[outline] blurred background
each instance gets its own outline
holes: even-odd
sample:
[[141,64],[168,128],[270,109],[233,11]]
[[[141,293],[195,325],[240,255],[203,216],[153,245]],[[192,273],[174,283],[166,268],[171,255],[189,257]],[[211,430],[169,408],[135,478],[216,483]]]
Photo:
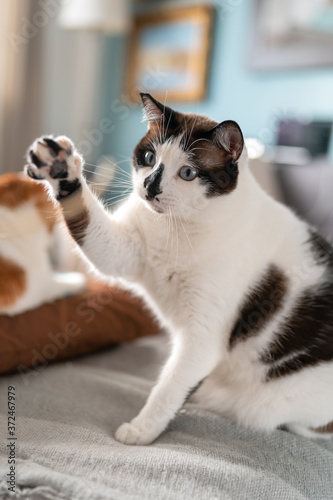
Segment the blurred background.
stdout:
[[0,172],[20,171],[24,164],[24,154],[30,143],[41,134],[66,134],[74,140],[87,160],[86,173],[97,190],[110,206],[115,205],[130,189],[128,182],[133,148],[145,132],[138,96],[140,90],[148,91],[164,103],[181,111],[205,114],[218,121],[232,119],[238,122],[247,138],[253,172],[263,187],[275,197],[293,207],[296,212],[319,227],[324,236],[333,239],[333,0],[216,0],[212,1],[126,0],[0,0],[1,11],[0,28],[1,35],[0,52]]

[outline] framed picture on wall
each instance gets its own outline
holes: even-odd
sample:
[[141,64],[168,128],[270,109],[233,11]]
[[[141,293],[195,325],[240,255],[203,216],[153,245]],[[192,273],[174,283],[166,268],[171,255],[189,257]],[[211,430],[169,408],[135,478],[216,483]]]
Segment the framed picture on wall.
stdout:
[[192,101],[204,99],[206,92],[207,78],[213,23],[213,8],[208,5],[198,5],[190,8],[182,8],[174,7],[169,10],[165,10],[138,16],[135,19],[130,44],[130,50],[127,74],[127,95],[133,100],[137,100],[138,92],[143,91],[152,93],[154,97],[162,101]]
[[252,45],[249,60],[249,68],[257,70],[270,70],[293,69],[315,67],[333,66],[333,0],[308,0],[304,2],[297,0],[289,0],[285,2],[278,0],[255,0],[252,25]]

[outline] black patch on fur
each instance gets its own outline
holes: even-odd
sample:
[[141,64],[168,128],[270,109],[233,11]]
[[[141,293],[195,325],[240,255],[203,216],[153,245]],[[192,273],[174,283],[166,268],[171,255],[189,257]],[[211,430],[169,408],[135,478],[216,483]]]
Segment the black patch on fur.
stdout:
[[317,365],[319,363],[333,361],[333,248],[328,242],[314,231],[310,231],[310,237],[307,242],[318,264],[326,266],[325,281],[303,291],[297,300],[291,312],[277,333],[275,340],[261,358],[264,363],[270,366],[267,373],[267,381],[295,373],[304,368]]
[[86,233],[87,228],[90,222],[90,218],[89,213],[85,206],[83,206],[81,211],[74,217],[72,217],[71,213],[64,209],[64,215],[66,220],[67,226],[72,236],[77,243],[82,247]]
[[[292,312],[279,331],[276,340],[262,357],[262,361],[267,364],[274,364],[269,369],[267,373],[267,380],[274,379],[294,373],[309,366],[313,366],[321,362],[333,361],[333,284],[327,284],[316,288],[311,288],[304,292],[299,298]],[[287,355],[290,359],[283,360]]]
[[26,171],[29,177],[36,180],[43,180],[46,179],[42,176],[38,176],[33,169],[29,166],[27,166],[26,169]]
[[38,158],[36,154],[32,151],[34,150],[30,150],[29,153],[30,158],[32,163],[39,168],[46,166],[47,164]]
[[324,238],[313,230],[310,230],[310,236],[307,242],[309,244],[313,254],[319,264],[329,264],[332,271],[333,271],[333,248],[331,244]]
[[52,153],[53,151],[54,156],[57,156],[62,149],[57,143],[57,142],[50,138],[46,137],[44,137],[43,140],[51,150]]
[[144,186],[147,190],[146,200],[153,200],[157,195],[163,193],[160,189],[160,185],[164,169],[164,165],[160,164],[156,170],[151,174],[145,178],[144,182]]
[[229,341],[230,347],[233,347],[238,341],[245,340],[259,332],[279,310],[283,303],[287,289],[287,279],[280,269],[276,266],[272,264],[268,269],[257,285],[252,289],[243,302],[240,309],[239,316],[232,330]]
[[134,156],[133,161],[134,159],[134,166],[137,172],[140,168],[146,168],[150,169],[151,167],[147,165],[146,164],[144,158],[146,152],[149,151],[155,153],[154,149],[152,148],[151,144],[148,144],[144,143],[140,146],[139,146],[135,149]]
[[79,180],[80,179],[76,179],[72,181],[62,180],[59,183],[59,189],[57,197],[58,202],[59,201],[71,195],[75,192],[81,189],[81,184]]
[[207,197],[210,198],[211,197],[229,193],[235,189],[237,185],[239,171],[238,168],[238,163],[230,159],[225,166],[221,166],[221,169],[216,171],[207,171],[204,169],[200,169],[198,177],[203,185],[207,186]]
[[[150,121],[154,122],[156,121],[165,120],[167,121],[172,119],[172,115],[174,114],[174,111],[169,107],[161,103],[154,98],[148,93],[140,93],[140,96],[144,107],[146,111],[151,107],[154,107],[154,106],[158,109],[160,113],[160,117],[156,120],[152,119],[150,120],[149,117],[149,111],[147,114],[147,121]],[[153,102],[153,106],[152,105]]]
[[[133,157],[133,165],[136,171],[142,168],[152,168],[146,165],[144,157],[147,151],[151,151],[155,153],[155,150],[153,146],[152,141],[156,141],[156,143],[162,144],[177,134],[175,132],[177,127],[177,123],[173,113],[172,112],[168,118],[163,117],[159,123],[159,127],[154,134],[154,129],[150,130],[142,140],[139,143],[134,150]],[[179,133],[181,133],[179,129]]]

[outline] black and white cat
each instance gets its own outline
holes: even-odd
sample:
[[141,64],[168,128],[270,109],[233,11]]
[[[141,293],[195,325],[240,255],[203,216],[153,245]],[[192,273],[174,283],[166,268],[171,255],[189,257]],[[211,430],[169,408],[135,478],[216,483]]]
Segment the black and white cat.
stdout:
[[203,405],[216,411],[233,416],[240,424],[268,431],[284,424],[293,431],[308,436],[318,435],[312,430],[333,421],[333,248],[289,209],[270,198],[257,184],[247,167],[247,155],[241,130],[234,121],[225,121],[219,124],[205,117],[180,113],[162,105],[148,94],[141,94],[145,116],[148,123],[148,132],[135,148],[133,160],[133,177],[134,191],[113,216],[109,214],[90,191],[82,175],[83,160],[70,140],[64,137],[37,139],[28,155],[27,173],[34,179],[47,179],[62,207],[69,229],[85,255],[101,272],[141,284],[152,307],[171,333],[173,350],[143,409],[130,423],[125,423],[116,431],[116,439],[124,443],[141,445],[151,443],[162,433],[191,392],[203,381],[194,396]]

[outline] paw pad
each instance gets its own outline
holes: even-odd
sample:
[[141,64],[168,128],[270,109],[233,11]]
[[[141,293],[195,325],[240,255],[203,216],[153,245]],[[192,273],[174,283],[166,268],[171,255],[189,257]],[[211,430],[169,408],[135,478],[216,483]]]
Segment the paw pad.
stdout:
[[56,138],[45,136],[36,140],[28,151],[27,158],[29,163],[26,167],[27,174],[34,179],[40,180],[43,179],[63,179],[72,180],[80,176],[83,160],[75,150],[72,141],[64,136],[60,136]]

